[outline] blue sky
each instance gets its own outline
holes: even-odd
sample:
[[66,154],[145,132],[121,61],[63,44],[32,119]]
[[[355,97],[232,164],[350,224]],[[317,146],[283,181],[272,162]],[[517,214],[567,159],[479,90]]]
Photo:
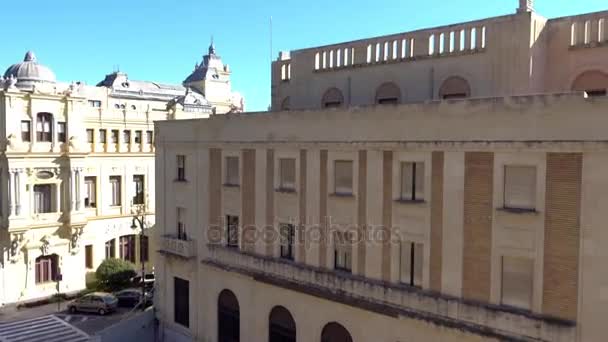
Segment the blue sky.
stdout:
[[[117,65],[133,79],[150,80],[167,83],[180,83],[192,70],[195,64],[207,50],[211,35],[215,36],[217,51],[232,68],[233,89],[242,92],[246,98],[248,110],[264,110],[270,104],[270,70],[269,17],[273,17],[273,59],[281,51],[314,46],[512,13],[517,6],[517,0],[430,0],[422,1],[400,0],[371,1],[355,0],[310,0],[306,1],[278,0],[253,1],[237,0],[180,0],[176,1],[144,0],[114,0],[96,1],[66,0],[52,1],[44,0],[14,1],[4,0],[1,6],[3,31],[0,52],[0,69],[4,70],[12,64],[21,60],[28,49],[36,52],[40,62],[52,68],[59,79],[66,82],[79,80],[94,84],[99,81]],[[606,0],[536,0],[536,10],[548,18],[608,9]]]

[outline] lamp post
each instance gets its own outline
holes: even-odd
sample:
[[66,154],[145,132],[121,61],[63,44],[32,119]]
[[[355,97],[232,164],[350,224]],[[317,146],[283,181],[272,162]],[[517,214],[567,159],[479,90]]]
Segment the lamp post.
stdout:
[[140,228],[140,237],[139,241],[140,247],[140,252],[141,274],[141,283],[142,289],[141,300],[142,312],[145,308],[145,262],[142,251],[143,242],[145,235],[145,209],[143,210],[139,210],[133,215],[131,228],[134,229]]

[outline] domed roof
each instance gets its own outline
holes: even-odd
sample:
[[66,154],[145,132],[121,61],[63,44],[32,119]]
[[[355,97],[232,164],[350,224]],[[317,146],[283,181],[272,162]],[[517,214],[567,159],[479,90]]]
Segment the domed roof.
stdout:
[[26,54],[23,62],[15,64],[9,67],[4,74],[4,78],[10,78],[11,76],[17,80],[16,86],[22,88],[32,87],[34,84],[41,83],[55,83],[56,79],[55,74],[47,67],[38,63],[35,54],[29,50]]

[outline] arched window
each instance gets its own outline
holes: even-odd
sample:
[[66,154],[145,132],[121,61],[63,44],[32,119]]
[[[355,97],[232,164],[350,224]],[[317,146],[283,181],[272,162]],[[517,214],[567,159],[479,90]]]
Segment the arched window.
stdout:
[[315,55],[315,70],[319,70],[320,66],[320,56],[318,51]]
[[269,342],[296,342],[296,324],[292,316],[289,311],[285,308],[281,306],[276,306],[270,311],[269,322]]
[[370,43],[367,47],[367,55],[366,59],[367,63],[371,63],[372,59],[372,46]]
[[378,88],[376,92],[375,103],[378,104],[399,104],[401,101],[401,92],[399,87],[395,84],[391,82],[388,82],[381,85]]
[[471,92],[469,84],[465,79],[461,77],[454,76],[450,77],[443,82],[439,90],[439,99],[457,99],[466,98],[471,96]]
[[321,338],[321,342],[352,342],[353,340],[349,332],[341,325],[335,322],[329,323],[323,328]]
[[283,111],[289,111],[290,109],[290,97],[288,96],[286,97],[285,97],[281,104],[280,110]]
[[35,259],[35,282],[36,284],[52,282],[55,281],[58,273],[58,254],[51,254],[53,255],[41,256]]
[[334,87],[327,90],[323,96],[322,101],[322,107],[324,108],[328,108],[341,107],[344,103],[344,99],[341,91],[338,89]]
[[433,55],[435,52],[435,34],[431,34],[433,35],[430,35],[428,43],[428,53],[429,55]]
[[218,300],[218,342],[236,342],[240,341],[240,319],[239,304],[237,299],[233,292],[229,290],[223,290],[220,294]]
[[586,92],[587,96],[606,96],[608,87],[608,74],[598,70],[592,70],[581,73],[575,80],[572,86],[572,90],[577,91],[582,91]]
[[48,113],[37,113],[36,131],[36,135],[37,141],[42,142],[52,142],[52,123],[53,118],[52,114]]

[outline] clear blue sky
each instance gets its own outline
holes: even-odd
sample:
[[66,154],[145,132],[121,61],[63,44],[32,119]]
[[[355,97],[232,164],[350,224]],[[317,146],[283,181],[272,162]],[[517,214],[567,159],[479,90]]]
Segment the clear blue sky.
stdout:
[[[232,68],[233,89],[242,92],[246,98],[248,110],[263,110],[270,104],[269,17],[273,16],[273,59],[282,50],[289,50],[338,42],[513,13],[517,6],[518,0],[426,0],[422,1],[400,0],[371,1],[355,0],[310,0],[306,1],[278,0],[251,1],[241,0],[180,0],[176,1],[144,0],[112,0],[96,1],[68,0],[52,1],[46,0],[12,1],[4,0],[1,6],[3,32],[0,53],[0,68],[2,72],[10,65],[21,60],[27,50],[34,50],[40,61],[53,69],[59,79],[66,82],[79,80],[94,84],[99,81],[117,65],[133,79],[179,84],[192,70],[194,65],[207,50],[211,35],[215,37],[217,51]],[[536,0],[536,11],[548,18],[583,13],[608,9],[607,0]]]

